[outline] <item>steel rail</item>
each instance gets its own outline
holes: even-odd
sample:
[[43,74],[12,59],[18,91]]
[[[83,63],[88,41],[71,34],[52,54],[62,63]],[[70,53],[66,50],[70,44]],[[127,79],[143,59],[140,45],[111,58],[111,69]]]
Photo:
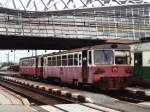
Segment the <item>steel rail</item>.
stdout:
[[0,85],[17,93],[27,97],[37,102],[44,104],[50,104],[52,105],[60,103],[79,103],[79,101],[75,100],[68,99],[55,95],[53,95],[48,92],[46,92],[42,90],[36,89],[26,86],[25,86],[21,84],[10,81],[2,80],[0,77]]

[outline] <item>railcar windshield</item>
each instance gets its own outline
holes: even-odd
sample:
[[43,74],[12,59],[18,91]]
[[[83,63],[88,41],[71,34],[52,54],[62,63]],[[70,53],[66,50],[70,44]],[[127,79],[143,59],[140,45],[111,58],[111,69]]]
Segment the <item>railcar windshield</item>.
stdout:
[[111,50],[95,50],[94,53],[94,64],[99,65],[107,65],[115,63],[114,62],[114,60],[113,62],[114,58],[113,51]]
[[130,52],[129,51],[117,50],[116,50],[114,54],[115,56],[115,64],[130,64]]

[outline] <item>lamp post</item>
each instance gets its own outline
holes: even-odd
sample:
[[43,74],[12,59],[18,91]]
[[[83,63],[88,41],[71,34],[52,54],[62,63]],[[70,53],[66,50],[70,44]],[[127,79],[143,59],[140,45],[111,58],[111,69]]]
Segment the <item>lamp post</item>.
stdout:
[[14,49],[14,64],[15,62],[16,56],[15,52],[16,53]]
[[14,52],[14,58],[13,56],[14,60],[14,64],[15,63],[16,53],[15,55],[15,50],[11,50],[11,52]]
[[2,57],[0,57],[0,66],[2,63]]

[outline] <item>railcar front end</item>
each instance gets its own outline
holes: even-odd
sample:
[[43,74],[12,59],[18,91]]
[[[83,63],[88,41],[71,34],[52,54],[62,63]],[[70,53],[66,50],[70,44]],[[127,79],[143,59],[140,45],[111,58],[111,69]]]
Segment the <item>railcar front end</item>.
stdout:
[[111,49],[113,50],[94,50],[93,53],[94,61],[93,59],[94,65],[90,67],[89,68],[90,73],[93,77],[93,83],[96,88],[103,90],[114,90],[123,89],[128,86],[131,81],[132,73],[132,69],[130,63],[130,54],[129,50],[124,50],[118,49],[120,50]]

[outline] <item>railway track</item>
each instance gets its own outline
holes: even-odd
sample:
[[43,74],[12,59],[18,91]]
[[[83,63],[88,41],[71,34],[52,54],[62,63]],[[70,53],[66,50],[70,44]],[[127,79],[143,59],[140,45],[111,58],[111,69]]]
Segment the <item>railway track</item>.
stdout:
[[[31,85],[24,83],[18,82],[20,81],[15,81],[4,79],[1,77],[0,78],[0,85],[19,94],[20,94],[34,101],[38,104],[50,105],[61,104],[72,103],[76,103],[85,102],[81,100],[79,101],[77,97],[77,99],[71,98],[71,95],[66,93],[66,96],[62,96],[60,95],[60,91],[57,91],[57,89],[50,90],[52,89],[45,90],[45,88],[41,87],[34,87]],[[79,97],[82,99],[82,96]]]
[[[142,99],[139,97],[136,98],[131,96],[128,96],[129,93],[127,91],[125,92],[121,91],[120,94],[118,92],[114,92],[110,91],[106,93],[102,93],[106,95],[104,95],[92,92],[85,91],[81,90],[73,89],[66,88],[62,89],[63,91],[60,91],[58,85],[57,87],[52,85],[46,84],[40,82],[30,81],[25,79],[21,79],[12,77],[4,76],[0,76],[0,83],[3,82],[5,82],[5,84],[8,84],[8,82],[12,82],[8,85],[11,85],[12,87],[13,83],[14,83],[22,87],[22,85],[29,90],[34,88],[33,94],[39,94],[45,97],[45,98],[52,97],[50,96],[58,97],[58,100],[54,101],[51,105],[54,105],[54,107],[59,103],[59,104],[63,103],[69,103],[69,105],[67,104],[66,105],[65,109],[70,108],[71,108],[71,104],[73,109],[76,108],[73,106],[77,106],[77,109],[81,107],[82,109],[83,107],[86,109],[94,109],[94,112],[97,110],[103,111],[104,112],[108,109],[112,109],[106,112],[108,112],[116,111],[116,110],[120,112],[142,112],[149,112],[149,108],[142,105],[139,106],[139,101],[140,102],[144,102],[150,100],[144,100],[148,97],[146,95],[145,99]],[[79,103],[82,102],[86,102],[84,97],[75,95],[79,92],[83,95],[87,96],[92,97],[93,103]],[[72,95],[65,91],[69,91],[76,94]],[[43,100],[42,100],[41,104],[49,104],[42,101],[45,101]],[[42,97],[41,99],[38,95],[38,99],[41,101]],[[117,99],[119,99],[124,101],[122,103],[122,101],[116,100]],[[43,86],[47,87],[51,87],[48,89],[49,88],[44,88]],[[30,94],[29,98],[32,97],[32,94]],[[59,97],[61,97],[60,101],[59,101]],[[134,104],[132,104],[137,102],[138,104]],[[88,108],[86,104],[88,104],[89,108]],[[54,89],[49,89],[52,87]],[[63,99],[64,97],[65,101],[61,99]],[[132,103],[127,103],[129,102],[134,102]],[[15,86],[15,89],[17,92],[16,88]],[[139,96],[143,96],[141,95],[139,94]],[[110,97],[106,97],[108,96],[112,96]],[[117,98],[115,99],[112,99],[114,98]],[[124,102],[125,101],[127,101],[128,102]],[[63,105],[64,107],[65,105],[65,104]],[[36,85],[31,85],[34,84]],[[66,96],[64,96],[65,95],[66,93]],[[35,100],[37,101],[36,98]],[[124,107],[126,108],[121,108]],[[133,95],[135,94],[131,94]],[[103,109],[104,107],[104,111]],[[39,86],[40,85],[42,86]],[[62,94],[63,92],[63,95]],[[125,95],[122,95],[123,94]],[[78,99],[79,98],[81,99]],[[73,105],[74,104],[76,105]]]
[[[88,112],[122,112],[118,109],[112,108],[98,104],[93,103],[89,103],[83,100],[84,99],[81,95],[80,97],[72,94],[73,97],[71,98],[70,94],[67,94],[68,98],[64,97],[65,96],[60,96],[60,91],[58,91],[55,89],[54,88],[52,92],[50,89],[46,90],[46,88],[41,87],[33,88],[33,84],[32,87],[29,83],[27,84],[26,82],[22,82],[19,80],[11,80],[11,77],[7,78],[0,77],[0,86],[2,86],[6,88],[16,92],[33,100],[36,102],[38,102],[40,107],[35,107],[34,105],[34,109],[40,109],[42,107],[45,109],[47,109],[47,106],[49,110],[51,108],[54,109],[54,108],[60,111],[64,110],[62,111],[68,112],[70,110],[74,110],[76,107],[76,111],[78,111],[83,112],[81,111]],[[40,105],[46,105],[45,107]],[[44,109],[41,110],[44,112],[46,112],[42,110]],[[53,91],[53,95],[52,93]],[[65,94],[64,92],[63,94]]]
[[125,101],[133,103],[138,103],[150,101],[150,96],[144,95],[146,94],[140,94],[139,92],[139,94],[131,92],[132,91],[125,90],[121,90],[123,91],[116,91],[109,93],[111,92],[107,93],[109,92],[106,93],[107,95],[120,100],[123,101]]
[[[122,90],[124,91],[108,91],[110,92],[100,91],[99,93],[102,94],[107,95],[113,98],[123,101],[125,101],[133,103],[138,103],[143,102],[150,101],[150,96],[144,95],[146,94],[138,93],[139,94],[131,92],[127,90]],[[98,91],[93,90],[90,88],[78,88],[84,91],[90,91],[88,92],[98,93],[98,92]],[[34,89],[35,92],[37,92],[37,89]],[[31,89],[31,87],[29,88],[28,86],[28,89]],[[56,94],[60,94],[58,93],[56,92]],[[69,93],[68,96],[70,96]],[[46,93],[41,93],[44,94]],[[55,94],[54,96],[56,97]],[[77,89],[76,87],[75,89]],[[65,97],[64,99],[66,99]],[[77,101],[76,99],[75,101]],[[74,102],[73,100],[72,102]],[[69,100],[70,102],[70,99]]]

